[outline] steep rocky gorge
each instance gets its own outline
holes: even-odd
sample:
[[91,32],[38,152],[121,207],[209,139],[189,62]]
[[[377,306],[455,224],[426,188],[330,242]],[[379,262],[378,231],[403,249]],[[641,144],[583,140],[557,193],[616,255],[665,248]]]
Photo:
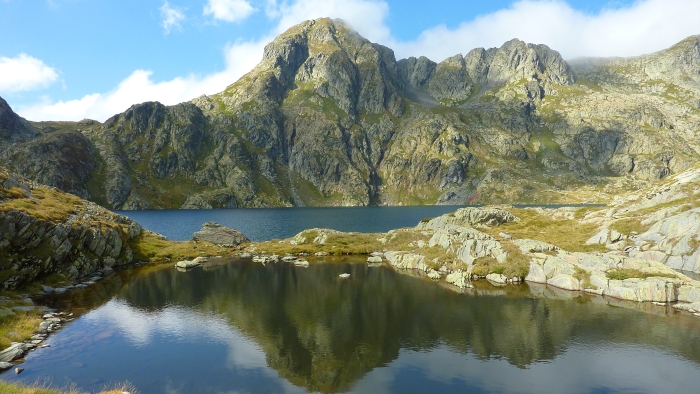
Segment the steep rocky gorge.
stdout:
[[339,20],[319,19],[294,26],[267,45],[262,61],[253,70],[220,93],[173,106],[150,103],[138,104],[102,123],[88,120],[77,122],[28,122],[16,116],[3,100],[0,104],[0,163],[25,176],[92,200],[111,209],[264,207],[271,206],[533,202],[539,203],[608,201],[618,192],[646,187],[697,162],[700,151],[700,36],[693,36],[664,51],[630,59],[578,59],[568,62],[548,46],[527,44],[514,38],[499,48],[472,50],[437,63],[424,57],[396,60],[390,49],[365,39]]

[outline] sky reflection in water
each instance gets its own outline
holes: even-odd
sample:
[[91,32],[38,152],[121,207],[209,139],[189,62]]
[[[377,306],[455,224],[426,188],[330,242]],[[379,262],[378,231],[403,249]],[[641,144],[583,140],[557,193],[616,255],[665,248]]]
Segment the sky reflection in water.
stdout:
[[[572,293],[556,293],[544,287],[478,288],[475,294],[457,294],[441,286],[382,268],[369,268],[362,264],[332,264],[303,269],[281,264],[267,267],[248,263],[234,263],[182,273],[169,268],[144,275],[119,277],[118,296],[105,303],[95,296],[73,296],[73,306],[101,305],[50,338],[51,347],[30,353],[21,375],[3,374],[2,379],[30,382],[47,378],[59,386],[72,382],[85,390],[99,390],[108,382],[130,380],[143,393],[189,393],[345,391],[358,392],[557,392],[694,392],[700,382],[700,320],[689,316],[664,316],[609,305],[601,298],[584,296],[566,300]],[[341,271],[353,273],[349,282],[336,278]]]

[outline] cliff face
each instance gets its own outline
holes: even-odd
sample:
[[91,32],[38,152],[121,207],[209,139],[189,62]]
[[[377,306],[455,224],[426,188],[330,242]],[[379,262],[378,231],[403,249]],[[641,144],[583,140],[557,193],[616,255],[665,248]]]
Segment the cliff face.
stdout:
[[95,204],[49,187],[41,186],[0,168],[0,274],[0,286],[5,289],[12,289],[53,274],[62,274],[71,280],[101,269],[133,262],[133,252],[127,242],[142,232],[139,224],[125,217],[114,214]]
[[[396,60],[392,50],[364,39],[339,20],[318,19],[295,26],[269,43],[259,66],[220,93],[170,107],[155,103],[141,103],[101,124],[92,121],[30,123],[19,119],[7,107],[0,114],[13,119],[1,134],[0,161],[17,172],[115,209],[397,204],[604,201],[620,190],[644,187],[697,161],[700,150],[697,134],[700,129],[700,36],[691,37],[665,51],[631,59],[579,59],[568,63],[549,47],[511,40],[499,48],[478,49],[436,63],[424,57]],[[40,146],[56,146],[54,158]]]

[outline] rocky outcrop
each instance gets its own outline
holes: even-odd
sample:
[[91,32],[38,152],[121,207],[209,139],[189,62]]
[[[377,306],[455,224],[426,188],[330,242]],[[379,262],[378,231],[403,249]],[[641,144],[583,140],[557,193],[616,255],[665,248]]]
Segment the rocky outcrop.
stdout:
[[236,229],[222,226],[214,222],[207,222],[203,224],[201,231],[194,232],[193,237],[193,241],[203,241],[219,245],[236,246],[242,243],[249,242],[251,240]]
[[48,187],[36,184],[0,169],[0,263],[3,289],[12,289],[52,274],[61,274],[70,279],[75,279],[107,267],[123,265],[133,262],[133,251],[127,242],[141,233],[141,226],[132,220],[105,210],[94,203],[83,200]]
[[630,59],[578,59],[567,64],[554,49],[513,39],[496,48],[479,48],[436,62],[424,57],[396,60],[390,48],[368,41],[340,20],[318,19],[294,26],[267,45],[261,63],[220,93],[173,106],[150,103],[138,104],[102,123],[92,121],[28,123],[15,115],[3,100],[0,104],[0,162],[23,175],[116,209],[177,208],[195,209],[280,206],[440,204],[536,202],[540,203],[605,201],[618,192],[645,187],[682,170],[700,159],[700,144],[694,136],[700,121],[698,37],[691,37],[664,51]]
[[16,114],[4,99],[0,98],[0,140],[5,144],[16,142],[24,142],[40,136],[38,130],[27,121]]

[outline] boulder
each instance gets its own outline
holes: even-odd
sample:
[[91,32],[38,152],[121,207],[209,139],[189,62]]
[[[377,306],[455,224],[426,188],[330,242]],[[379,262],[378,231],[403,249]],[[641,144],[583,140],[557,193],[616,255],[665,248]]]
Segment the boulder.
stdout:
[[25,351],[25,344],[21,343],[14,342],[7,348],[0,353],[0,362],[9,362],[21,357]]
[[398,252],[394,252],[390,251],[385,253],[386,258],[392,266],[402,269],[416,269],[422,271],[428,271],[428,266],[424,262],[425,257],[423,255],[412,253]]
[[376,256],[370,256],[367,260],[368,263],[381,263],[382,261],[382,257]]
[[193,236],[193,240],[198,241],[204,241],[220,245],[229,245],[236,246],[242,243],[250,242],[250,239],[236,229],[222,226],[214,222],[207,222],[203,224],[201,231],[194,232]]
[[439,280],[442,276],[439,272],[433,269],[430,269],[427,274],[427,276],[431,279],[435,280]]
[[184,260],[176,263],[175,266],[178,268],[187,269],[196,267],[200,265],[200,263],[198,262],[188,260]]
[[491,273],[486,276],[487,280],[494,283],[499,284],[505,284],[509,281],[506,275],[494,273]]
[[468,288],[473,286],[469,282],[468,274],[460,270],[449,274],[448,274],[445,280],[448,283],[456,286],[460,288]]

